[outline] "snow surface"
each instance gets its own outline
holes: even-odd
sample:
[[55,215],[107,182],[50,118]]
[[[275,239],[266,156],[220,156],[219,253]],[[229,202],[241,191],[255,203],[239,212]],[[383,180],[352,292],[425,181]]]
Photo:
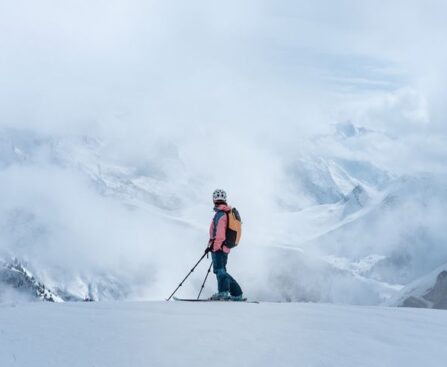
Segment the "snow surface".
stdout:
[[420,366],[431,367],[444,366],[447,354],[447,312],[435,310],[348,306],[302,303],[267,303],[253,304],[231,303],[184,303],[174,302],[65,303],[61,304],[35,303],[0,305],[0,365],[10,367],[94,366],[98,367],[139,366],[261,366],[354,367]]

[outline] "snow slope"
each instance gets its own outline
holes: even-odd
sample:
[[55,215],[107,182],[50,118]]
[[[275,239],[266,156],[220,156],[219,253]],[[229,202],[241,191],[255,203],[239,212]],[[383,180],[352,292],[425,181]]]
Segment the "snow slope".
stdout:
[[329,305],[325,304],[275,303],[248,304],[228,303],[199,304],[175,302],[66,303],[62,304],[34,303],[0,306],[0,365],[10,367],[58,367],[93,366],[97,367],[148,366],[253,366],[360,367],[414,366],[439,367],[444,365],[447,357],[447,313],[442,311],[413,309]]

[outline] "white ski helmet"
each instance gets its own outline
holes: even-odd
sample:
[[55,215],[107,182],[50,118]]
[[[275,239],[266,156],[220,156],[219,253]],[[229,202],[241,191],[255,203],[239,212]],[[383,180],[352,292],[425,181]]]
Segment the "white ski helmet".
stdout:
[[220,189],[216,189],[213,193],[213,200],[214,202],[219,201],[225,201],[225,203],[227,199],[227,195],[225,191]]

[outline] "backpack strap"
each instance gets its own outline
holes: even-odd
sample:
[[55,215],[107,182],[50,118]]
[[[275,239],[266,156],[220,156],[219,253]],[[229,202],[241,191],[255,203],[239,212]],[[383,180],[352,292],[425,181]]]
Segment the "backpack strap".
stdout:
[[227,236],[227,235],[229,228],[229,224],[230,220],[229,215],[230,212],[225,212],[227,220],[226,227],[226,232],[225,230],[226,236],[226,237],[222,245],[224,246],[224,245],[228,247],[226,248],[231,248],[227,246],[227,240],[226,242]]
[[[220,211],[217,211],[214,217],[213,221],[214,225],[213,232],[213,239],[215,239],[217,232],[217,227],[218,223],[221,218],[226,212],[222,210],[218,210]],[[228,220],[227,221],[227,229],[228,227]],[[228,219],[228,217],[226,218]]]

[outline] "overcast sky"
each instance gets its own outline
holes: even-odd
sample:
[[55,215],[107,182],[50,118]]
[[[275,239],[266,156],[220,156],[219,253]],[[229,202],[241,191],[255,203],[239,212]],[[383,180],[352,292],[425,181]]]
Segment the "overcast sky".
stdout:
[[[227,1],[102,1],[0,0],[0,126],[31,130],[39,134],[57,135],[82,134],[98,137],[110,143],[116,156],[126,163],[146,157],[159,158],[170,144],[174,143],[191,176],[208,174],[210,188],[215,185],[240,190],[240,175],[247,175],[244,193],[260,182],[271,183],[265,196],[280,190],[271,177],[278,177],[283,162],[292,160],[299,154],[309,152],[305,142],[310,135],[331,133],[334,123],[347,121],[388,134],[394,140],[364,141],[365,145],[344,153],[355,159],[365,159],[397,174],[405,174],[417,171],[446,171],[447,149],[446,138],[447,50],[445,46],[447,3],[443,1],[392,1],[379,5],[374,1]],[[338,154],[338,146],[318,146],[315,154]],[[229,154],[219,146],[231,147],[233,160],[228,160]]]
[[0,0],[0,123],[65,133],[81,128],[91,133],[93,128],[111,130],[134,129],[139,132],[149,130],[172,135],[172,127],[182,132],[203,127],[231,126],[237,133],[251,135],[255,129],[271,137],[290,132],[299,133],[317,130],[336,119],[364,118],[361,122],[383,128],[391,123],[383,120],[389,113],[395,124],[442,128],[445,109],[441,95],[445,92],[447,53],[444,43],[447,26],[445,20],[447,5],[444,1],[392,1],[378,6],[375,1],[229,1],[224,3],[211,1],[105,1],[93,0],[61,1]]

